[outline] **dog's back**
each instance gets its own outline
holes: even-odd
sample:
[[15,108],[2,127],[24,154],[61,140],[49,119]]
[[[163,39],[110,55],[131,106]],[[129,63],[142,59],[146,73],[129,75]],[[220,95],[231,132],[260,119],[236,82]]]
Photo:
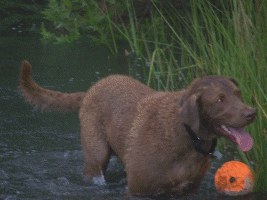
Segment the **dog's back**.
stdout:
[[[132,123],[136,116],[138,102],[149,94],[155,93],[155,91],[133,78],[122,75],[112,75],[100,80],[88,90],[81,107],[80,112],[80,118],[82,129],[82,136],[95,139],[94,132],[103,135],[113,151],[119,156],[122,161],[125,151],[125,141],[133,124]],[[92,130],[92,127],[98,127],[98,130]],[[89,129],[91,131],[85,131]]]

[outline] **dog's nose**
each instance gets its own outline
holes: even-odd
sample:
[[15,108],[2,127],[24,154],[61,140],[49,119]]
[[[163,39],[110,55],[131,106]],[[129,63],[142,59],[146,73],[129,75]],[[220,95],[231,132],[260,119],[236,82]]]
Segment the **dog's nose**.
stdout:
[[246,120],[250,122],[250,123],[253,122],[256,116],[256,110],[251,108],[251,109],[246,110],[244,113]]

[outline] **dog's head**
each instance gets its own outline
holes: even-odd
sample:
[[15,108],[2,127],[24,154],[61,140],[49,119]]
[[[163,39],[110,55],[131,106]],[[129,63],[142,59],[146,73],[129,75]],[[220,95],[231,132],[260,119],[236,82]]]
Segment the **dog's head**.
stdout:
[[240,147],[242,151],[249,151],[253,145],[253,140],[249,134],[244,131],[243,127],[253,122],[256,116],[256,111],[244,103],[241,92],[235,79],[227,77],[212,76],[208,76],[201,79],[197,79],[191,83],[187,90],[187,93],[181,109],[181,118],[185,124],[187,124],[201,139],[207,139],[224,136],[229,139]]

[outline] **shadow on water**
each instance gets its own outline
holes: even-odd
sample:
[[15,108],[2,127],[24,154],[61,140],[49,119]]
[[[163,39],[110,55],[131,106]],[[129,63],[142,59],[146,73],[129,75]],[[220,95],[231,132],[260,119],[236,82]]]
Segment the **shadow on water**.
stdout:
[[[33,66],[33,76],[36,82],[43,87],[64,92],[86,91],[97,80],[110,74],[129,74],[128,61],[123,54],[113,56],[106,48],[85,42],[71,46],[41,45],[38,38],[16,37],[0,38],[1,49],[0,62],[0,106],[0,132],[1,136],[0,145],[0,199],[7,199],[130,199],[125,196],[127,182],[123,164],[117,162],[115,157],[111,158],[106,177],[107,184],[100,181],[97,185],[90,183],[83,179],[81,174],[83,163],[80,141],[78,112],[65,113],[41,112],[25,103],[21,97],[18,88],[18,81],[19,67],[22,60],[27,59]],[[206,175],[198,195],[181,198],[182,199],[234,199],[220,196],[216,193],[213,183],[214,173],[221,164],[234,158],[230,149],[221,161],[214,160],[212,168]],[[255,196],[246,196],[241,199],[255,199]],[[136,60],[131,63],[138,68]]]

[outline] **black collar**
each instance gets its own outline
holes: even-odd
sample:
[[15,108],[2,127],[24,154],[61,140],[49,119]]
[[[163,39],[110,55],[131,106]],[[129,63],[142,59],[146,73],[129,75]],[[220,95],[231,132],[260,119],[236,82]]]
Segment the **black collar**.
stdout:
[[200,152],[202,154],[207,157],[212,157],[216,147],[217,143],[217,138],[213,139],[212,141],[212,145],[210,149],[208,150],[210,151],[206,151],[201,148],[201,146],[205,141],[200,139],[200,138],[196,136],[196,135],[188,125],[184,124],[184,125],[186,129],[189,134],[190,138],[193,140],[193,144],[196,151]]

